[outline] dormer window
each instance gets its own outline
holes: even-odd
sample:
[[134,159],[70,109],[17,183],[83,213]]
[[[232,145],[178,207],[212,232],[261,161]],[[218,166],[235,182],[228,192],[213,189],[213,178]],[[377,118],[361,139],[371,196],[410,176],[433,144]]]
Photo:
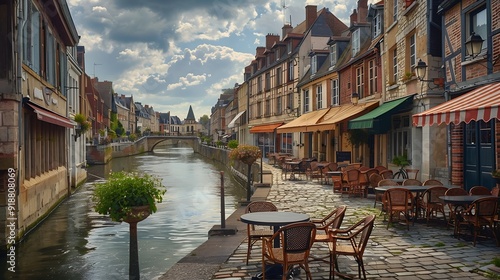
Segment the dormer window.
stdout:
[[353,33],[351,38],[352,42],[352,55],[353,57],[357,55],[360,49],[360,30],[358,29],[356,29]]
[[275,53],[276,55],[276,60],[279,60],[280,58],[280,49],[278,49],[280,48],[276,49]]
[[334,44],[330,46],[330,65],[331,67],[335,66],[335,65],[337,61],[337,46],[338,45]]
[[311,74],[315,74],[317,71],[317,55],[313,55],[311,58]]
[[292,52],[292,40],[290,40],[289,42],[288,40],[287,47],[287,52],[290,53]]
[[372,25],[373,27],[373,36],[374,38],[380,35],[382,31],[382,23],[381,14],[379,13],[377,13],[373,19]]

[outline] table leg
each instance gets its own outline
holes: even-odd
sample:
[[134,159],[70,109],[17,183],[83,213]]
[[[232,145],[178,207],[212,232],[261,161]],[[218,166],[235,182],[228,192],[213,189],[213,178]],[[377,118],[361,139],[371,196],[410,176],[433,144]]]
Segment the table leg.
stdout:
[[[280,238],[275,238],[274,241],[274,248],[279,248],[280,246]],[[275,233],[279,230],[280,226],[273,226],[274,233]]]

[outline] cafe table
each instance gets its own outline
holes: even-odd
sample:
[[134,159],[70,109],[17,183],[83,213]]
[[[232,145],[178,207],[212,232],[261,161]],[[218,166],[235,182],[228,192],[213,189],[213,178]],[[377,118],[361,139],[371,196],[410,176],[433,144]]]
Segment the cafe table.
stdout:
[[295,177],[296,172],[298,172],[300,167],[301,161],[288,161],[283,164],[287,165],[287,168],[285,168],[285,179],[287,171],[291,171],[290,172],[289,180],[293,180],[297,179]]
[[[310,220],[310,216],[306,214],[291,212],[287,212],[274,211],[270,212],[258,212],[248,213],[241,215],[240,220],[245,223],[254,225],[267,226],[272,226],[274,231],[277,232],[280,227],[289,224],[299,222],[305,222]],[[278,237],[274,242],[274,247],[278,248],[280,246]]]

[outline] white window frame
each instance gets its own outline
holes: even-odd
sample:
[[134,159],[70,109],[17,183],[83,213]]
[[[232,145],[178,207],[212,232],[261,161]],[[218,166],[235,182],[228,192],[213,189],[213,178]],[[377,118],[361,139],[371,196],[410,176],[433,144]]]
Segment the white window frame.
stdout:
[[398,80],[398,63],[397,52],[397,48],[396,48],[392,51],[393,73],[393,82],[397,82]]
[[331,105],[339,105],[339,94],[338,79],[332,79],[331,82]]
[[353,57],[357,55],[360,49],[360,29],[356,29],[352,34],[351,38],[352,42],[352,55]]
[[323,97],[322,84],[318,84],[316,87],[317,106],[317,109],[322,109],[323,107]]
[[337,46],[338,45],[334,44],[330,46],[330,66],[332,67],[336,65],[337,59]]
[[382,24],[381,13],[379,12],[378,11],[373,19],[373,24],[372,22],[373,28],[373,36],[374,38],[380,35],[382,31]]
[[409,51],[410,71],[411,73],[412,69],[416,66],[416,35],[414,32],[409,38]]
[[377,84],[378,76],[377,69],[376,65],[375,60],[371,60],[367,63],[369,63],[369,90],[368,95],[371,95],[375,93],[377,89]]
[[[466,19],[467,23],[466,24],[466,30],[467,34],[468,35],[464,36],[467,40],[473,31],[476,35],[480,35],[483,40],[484,40],[482,46],[482,53],[486,53],[489,39],[488,37],[487,30],[486,25],[487,27],[487,13],[486,8],[485,6],[481,6],[481,7],[472,11],[467,14]],[[478,22],[474,22],[474,17],[482,13],[484,13],[484,21],[480,21],[484,27],[483,29],[478,29],[478,27],[477,23]],[[477,21],[477,17],[476,17],[476,21]]]
[[311,57],[311,74],[315,74],[317,71],[317,55],[315,55]]
[[362,65],[356,68],[356,88],[359,98],[364,98],[364,66]]
[[309,112],[309,90],[307,89],[303,91],[304,99],[304,105],[303,109],[304,113],[307,112]]
[[294,79],[294,62],[295,61],[291,60],[289,62],[289,68],[288,77],[289,81],[293,81]]

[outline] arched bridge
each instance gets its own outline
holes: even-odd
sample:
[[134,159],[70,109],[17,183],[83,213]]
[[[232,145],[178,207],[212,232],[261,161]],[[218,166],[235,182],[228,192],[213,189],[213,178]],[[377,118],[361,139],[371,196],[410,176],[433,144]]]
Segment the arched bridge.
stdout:
[[137,141],[136,140],[136,145],[142,147],[144,151],[152,152],[157,145],[163,142],[168,141],[172,143],[177,144],[182,142],[188,145],[194,149],[195,143],[198,143],[200,137],[194,136],[180,136],[169,135],[165,136],[147,136],[143,137]]

